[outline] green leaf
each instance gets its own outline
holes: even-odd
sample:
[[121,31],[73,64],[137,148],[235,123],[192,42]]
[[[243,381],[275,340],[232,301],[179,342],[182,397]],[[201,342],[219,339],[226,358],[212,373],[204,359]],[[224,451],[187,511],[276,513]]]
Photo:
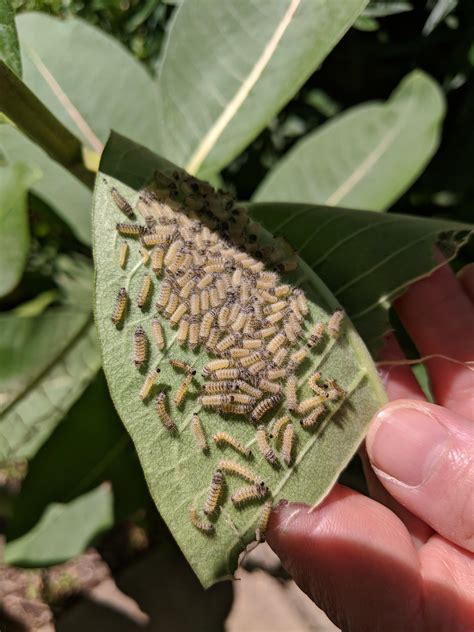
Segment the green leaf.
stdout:
[[166,158],[194,173],[205,175],[219,171],[245,148],[293,96],[338,42],[367,4],[367,0],[346,0],[342,2],[327,0],[258,0],[241,0],[237,3],[214,0],[184,0],[177,9],[169,31],[159,72],[160,118],[165,124],[160,125],[160,151]]
[[275,166],[256,192],[254,201],[282,201],[352,207],[367,210],[385,210],[407,189],[423,170],[438,146],[445,109],[444,97],[437,83],[422,71],[414,71],[403,80],[386,103],[370,103],[352,108],[319,128],[300,142]]
[[67,504],[51,504],[46,510],[38,524],[29,532],[22,537],[7,543],[5,550],[5,562],[10,565],[34,567],[46,566],[63,562],[83,552],[91,542],[98,534],[111,527],[113,523],[113,496],[109,485],[103,484],[96,489]]
[[39,316],[21,317],[14,313],[0,313],[0,453],[0,462],[31,457],[41,445],[70,407],[82,393],[100,367],[100,360],[90,306],[92,283],[90,267],[66,260],[60,262],[63,271],[58,280],[66,293],[62,305],[48,309]]
[[363,13],[364,16],[376,18],[389,16],[413,10],[413,5],[409,2],[402,2],[395,0],[371,0]]
[[0,298],[15,288],[22,276],[27,259],[29,247],[29,236],[27,198],[28,189],[39,177],[38,170],[24,162],[0,167]]
[[[255,440],[255,430],[250,423],[224,420],[218,415],[200,409],[195,398],[201,382],[201,368],[211,357],[202,351],[197,354],[179,347],[168,321],[161,320],[168,346],[162,355],[152,346],[149,367],[161,367],[160,384],[173,389],[182,381],[182,376],[170,367],[169,357],[178,357],[193,364],[197,371],[191,397],[187,398],[181,413],[170,401],[172,415],[179,429],[176,437],[165,430],[159,419],[153,401],[146,405],[139,400],[138,394],[143,382],[143,376],[133,365],[133,334],[139,322],[149,333],[151,314],[137,309],[135,301],[141,282],[143,266],[136,242],[130,244],[130,256],[125,272],[117,266],[118,243],[115,224],[121,216],[111,198],[110,187],[115,186],[134,203],[137,197],[136,191],[149,181],[155,168],[173,169],[171,165],[145,149],[121,137],[113,135],[104,152],[94,201],[94,253],[96,269],[96,319],[103,356],[103,364],[113,401],[135,445],[150,491],[161,514],[202,583],[206,586],[234,572],[239,552],[254,538],[256,520],[261,508],[253,506],[237,511],[228,499],[216,524],[216,535],[210,538],[196,530],[189,520],[190,506],[204,502],[211,477],[220,456],[233,457],[212,445],[208,456],[200,455],[189,426],[192,413],[198,410],[209,440],[215,432],[226,429],[247,445]],[[305,369],[303,379],[319,365],[325,374],[336,377],[349,394],[349,401],[334,410],[334,417],[316,433],[309,434],[297,425],[298,455],[294,458],[297,465],[274,471],[257,451],[250,467],[263,475],[273,494],[274,502],[284,498],[315,504],[324,497],[361,442],[372,414],[386,398],[369,355],[351,325],[348,323],[338,343],[327,345]],[[288,279],[300,281],[311,301],[312,320],[325,319],[337,304],[322,282],[300,261],[300,268]],[[118,289],[125,286],[132,300],[123,327],[118,329],[111,324],[111,317]],[[235,481],[228,481],[229,487],[235,491]]]
[[271,232],[284,235],[286,239],[313,270],[320,276],[349,314],[353,323],[369,348],[375,352],[379,345],[381,337],[389,328],[388,311],[393,300],[401,294],[411,282],[428,274],[440,264],[433,259],[433,247],[438,243],[448,259],[453,258],[461,246],[465,244],[474,230],[474,226],[455,222],[400,215],[392,213],[385,215],[364,211],[294,204],[268,204],[251,204],[249,209],[252,216]]
[[[17,21],[21,44],[24,71],[23,78],[26,84],[63,124],[89,148],[100,154],[102,146],[112,128],[154,148],[158,147],[157,93],[155,84],[142,65],[138,62],[112,37],[78,19],[60,20],[40,13],[27,13],[19,16]],[[4,125],[0,129],[0,146],[10,160],[29,159],[41,168],[44,176],[34,189],[71,227],[79,239],[88,245],[91,239],[90,216],[91,197],[88,189],[14,128]]]
[[21,60],[18,41],[18,37],[15,24],[15,16],[9,0],[0,0],[0,59],[4,60],[9,67],[21,78],[22,71]]
[[151,502],[139,463],[129,437],[116,413],[109,395],[104,375],[101,371],[29,463],[27,476],[22,482],[20,493],[15,499],[12,515],[8,525],[8,539],[17,538],[33,527],[38,520],[45,506],[53,502],[68,503],[78,496],[94,488],[104,481],[110,481],[113,493],[115,522],[131,517],[134,512],[146,506]]

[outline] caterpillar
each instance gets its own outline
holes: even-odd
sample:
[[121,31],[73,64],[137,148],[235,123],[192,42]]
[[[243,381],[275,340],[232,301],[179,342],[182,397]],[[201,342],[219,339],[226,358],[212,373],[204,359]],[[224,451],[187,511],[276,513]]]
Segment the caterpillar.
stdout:
[[188,374],[181,384],[178,388],[175,395],[174,401],[175,405],[179,408],[182,404],[188,392],[188,390],[193,378],[193,374]]
[[138,325],[134,332],[134,363],[137,368],[141,368],[144,364],[146,360],[147,350],[147,339],[146,334],[142,326]]
[[197,446],[204,452],[208,450],[207,440],[199,417],[195,412],[192,416],[191,427]]
[[183,360],[174,358],[173,358],[169,360],[170,364],[176,369],[184,372],[190,375],[194,376],[196,373],[196,369],[191,365]]
[[276,454],[270,445],[268,439],[266,429],[263,425],[257,426],[256,438],[257,444],[260,451],[262,455],[271,465],[275,466],[279,464],[278,458]]
[[128,243],[126,241],[122,241],[119,248],[119,265],[123,270],[126,266],[127,261],[128,257],[129,249]]
[[159,367],[157,367],[149,372],[145,379],[145,380],[139,394],[139,396],[142,401],[146,400],[149,396],[152,389],[155,384],[161,370]]
[[123,287],[119,289],[116,300],[111,319],[114,325],[118,325],[122,320],[126,309],[128,297],[127,294],[126,289]]
[[111,187],[110,191],[113,200],[118,209],[125,215],[130,219],[135,219],[135,214],[131,206],[124,196],[120,194],[118,190],[114,187]]
[[344,317],[344,311],[341,309],[337,309],[332,315],[329,320],[327,324],[327,328],[329,335],[333,338],[337,338],[339,334],[340,330]]
[[249,459],[252,455],[251,450],[244,445],[244,444],[234,437],[225,431],[217,432],[213,437],[214,442],[218,445],[226,445],[231,447],[245,457]]
[[324,334],[325,327],[323,323],[316,324],[311,333],[307,343],[308,348],[312,348],[318,345]]
[[310,429],[318,422],[320,418],[324,413],[326,409],[324,404],[319,404],[315,409],[310,412],[310,414],[303,418],[300,422],[301,426],[306,429]]
[[176,432],[177,428],[176,424],[171,417],[167,409],[167,399],[166,392],[162,391],[156,398],[156,407],[158,415],[161,421],[166,429],[171,432]]
[[291,420],[288,415],[285,415],[280,418],[276,420],[273,426],[270,434],[270,438],[274,438],[277,442],[279,440],[281,432],[285,427]]
[[264,486],[265,484],[263,480],[259,475],[254,473],[248,468],[236,462],[228,460],[220,460],[218,464],[218,468],[225,473],[239,477],[255,485],[260,486]]
[[281,395],[271,395],[271,396],[260,401],[257,405],[252,411],[250,416],[253,423],[255,423],[259,421],[271,410],[278,405],[281,399]]
[[215,528],[213,524],[200,519],[196,508],[192,508],[190,511],[190,515],[191,521],[194,527],[208,535],[215,533]]
[[284,431],[283,436],[281,452],[282,460],[288,467],[291,463],[292,459],[292,455],[295,437],[294,428],[293,423],[289,423],[286,427]]
[[144,274],[142,281],[141,287],[138,295],[137,302],[137,306],[141,309],[144,307],[149,297],[152,284],[151,278],[149,274]]
[[204,513],[207,515],[213,515],[216,511],[218,507],[220,499],[222,495],[223,488],[225,481],[223,473],[219,468],[214,473],[212,477],[206,501],[204,508]]
[[264,498],[268,493],[268,489],[264,484],[263,486],[257,485],[251,485],[239,489],[231,496],[231,500],[234,505],[239,506],[256,500],[260,500]]
[[297,398],[297,378],[294,374],[290,374],[287,379],[286,386],[286,397],[288,409],[291,411],[295,411],[298,405]]
[[256,538],[257,542],[265,542],[266,533],[271,513],[273,506],[271,501],[266,501],[263,506],[257,523],[256,534]]

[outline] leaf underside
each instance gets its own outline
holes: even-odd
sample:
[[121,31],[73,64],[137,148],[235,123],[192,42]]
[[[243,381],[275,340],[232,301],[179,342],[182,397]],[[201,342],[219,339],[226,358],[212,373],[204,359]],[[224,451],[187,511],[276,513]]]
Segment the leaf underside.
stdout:
[[[137,191],[151,181],[155,168],[171,173],[172,166],[149,151],[114,134],[105,149],[95,192],[94,215],[94,253],[96,268],[96,319],[103,356],[104,368],[114,403],[135,444],[151,493],[160,512],[204,586],[233,575],[239,554],[254,538],[256,523],[262,504],[250,504],[242,509],[235,508],[230,501],[230,495],[246,483],[230,476],[226,478],[226,491],[213,535],[209,536],[195,529],[189,518],[190,507],[202,508],[207,496],[210,480],[221,457],[245,464],[263,477],[271,492],[272,502],[278,502],[282,498],[301,501],[313,505],[324,497],[361,442],[372,414],[386,398],[366,349],[350,323],[346,321],[338,340],[326,339],[326,343],[315,349],[298,371],[300,399],[312,395],[305,381],[318,367],[324,376],[336,379],[349,396],[331,405],[330,412],[313,433],[304,430],[295,416],[296,445],[292,465],[273,469],[260,454],[255,444],[255,429],[244,417],[223,416],[200,407],[197,396],[203,382],[201,375],[202,367],[213,358],[201,348],[195,352],[176,343],[176,332],[164,318],[159,317],[165,333],[166,347],[161,354],[154,347],[150,331],[151,316],[156,316],[153,306],[140,312],[135,303],[145,269],[137,241],[129,240],[130,252],[125,271],[118,266],[118,252],[122,239],[117,235],[116,224],[124,219],[111,198],[110,189],[113,185],[134,205],[138,197]],[[165,430],[157,414],[153,399],[146,405],[138,397],[145,376],[133,364],[134,330],[141,324],[150,337],[150,356],[148,367],[160,366],[159,389],[169,389],[169,409],[179,431],[174,436]],[[298,269],[282,281],[288,281],[303,288],[310,303],[309,323],[325,321],[338,305],[323,283],[300,260]],[[179,411],[171,401],[184,376],[170,367],[169,358],[179,358],[193,365],[198,372],[183,406]],[[253,449],[254,459],[249,461],[227,449],[219,449],[212,443],[212,434],[225,430]],[[123,326],[118,329],[110,322],[119,287],[127,288],[130,299]],[[207,456],[199,452],[190,428],[191,415],[198,410],[210,447]],[[286,409],[284,403],[264,419],[264,423],[281,416]],[[149,304],[154,305],[161,280],[153,276],[153,294]]]

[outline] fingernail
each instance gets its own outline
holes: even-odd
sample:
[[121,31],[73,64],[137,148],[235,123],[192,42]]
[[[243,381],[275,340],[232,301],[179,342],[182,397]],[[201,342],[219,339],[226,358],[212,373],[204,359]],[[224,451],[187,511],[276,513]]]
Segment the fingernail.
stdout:
[[437,420],[432,412],[424,408],[413,405],[395,405],[382,409],[375,418],[367,439],[367,450],[372,463],[378,470],[408,486],[420,486],[429,475],[449,436],[448,432]]

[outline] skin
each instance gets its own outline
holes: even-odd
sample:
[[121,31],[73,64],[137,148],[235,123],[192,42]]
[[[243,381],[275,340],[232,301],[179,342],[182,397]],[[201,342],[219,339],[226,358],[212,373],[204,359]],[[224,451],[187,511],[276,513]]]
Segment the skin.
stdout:
[[[391,402],[377,413],[372,422],[366,441],[363,457],[371,499],[337,484],[320,506],[311,513],[306,505],[282,503],[272,513],[266,539],[297,583],[343,631],[356,632],[473,632],[474,626],[474,417],[474,265],[468,266],[456,277],[445,264],[427,278],[412,285],[396,305],[398,314],[422,356],[439,353],[459,362],[438,358],[426,361],[436,405],[427,402],[408,366],[383,368],[383,377]],[[397,342],[391,335],[386,341],[382,359],[397,360],[403,357]]]

